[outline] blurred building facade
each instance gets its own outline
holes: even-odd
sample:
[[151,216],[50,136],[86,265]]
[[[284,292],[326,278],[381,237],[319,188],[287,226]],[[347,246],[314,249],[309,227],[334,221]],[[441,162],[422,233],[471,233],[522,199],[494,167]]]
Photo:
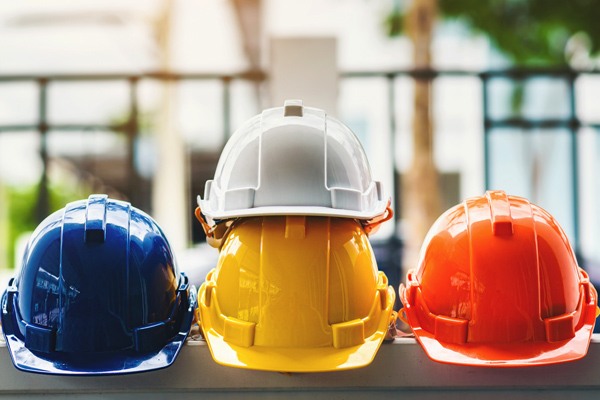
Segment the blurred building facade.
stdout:
[[[395,188],[410,164],[412,99],[415,75],[411,73],[410,42],[404,38],[388,39],[381,25],[390,4],[358,0],[338,1],[172,1],[167,51],[160,44],[160,21],[165,1],[68,2],[55,0],[41,5],[29,1],[0,5],[0,222],[8,223],[9,191],[34,186],[40,181],[45,159],[48,184],[52,190],[71,191],[73,196],[86,197],[89,192],[107,192],[115,197],[124,198],[153,213],[152,189],[162,149],[157,139],[166,81],[171,85],[171,133],[183,142],[184,169],[178,178],[187,186],[184,218],[173,228],[184,232],[184,247],[203,239],[200,229],[192,218],[195,196],[203,193],[203,183],[213,175],[220,150],[233,130],[249,117],[274,104],[268,78],[275,56],[271,51],[273,40],[289,38],[312,40],[326,38],[335,42],[338,79],[334,113],[357,133],[369,156],[374,175],[389,188]],[[461,72],[434,75],[435,164],[441,173],[444,209],[466,197],[480,194],[488,187],[528,197],[554,214],[589,265],[600,262],[600,249],[595,244],[600,234],[600,183],[594,172],[600,170],[600,104],[594,100],[600,81],[597,74],[486,75],[478,72],[506,67],[484,37],[467,35],[455,22],[442,25],[433,43],[435,69]],[[374,240],[402,239],[402,215],[395,226],[389,225]],[[0,228],[0,263],[7,263],[8,231]],[[522,107],[516,112],[511,105],[511,94],[517,85],[523,90]],[[180,210],[179,203],[170,204],[167,195],[159,223],[168,225],[168,208]]]

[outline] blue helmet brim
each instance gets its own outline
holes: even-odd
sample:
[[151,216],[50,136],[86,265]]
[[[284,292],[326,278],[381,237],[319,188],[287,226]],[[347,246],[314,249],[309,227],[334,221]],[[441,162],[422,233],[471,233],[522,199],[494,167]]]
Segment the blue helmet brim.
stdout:
[[111,375],[137,373],[161,369],[168,367],[174,362],[182,347],[190,330],[196,306],[196,288],[191,286],[188,307],[183,317],[179,332],[163,347],[156,351],[140,353],[133,350],[99,353],[53,353],[51,357],[44,353],[32,351],[26,347],[24,342],[19,336],[13,316],[5,311],[7,293],[5,291],[2,301],[2,326],[10,356],[15,367],[21,371],[44,374],[65,375]]

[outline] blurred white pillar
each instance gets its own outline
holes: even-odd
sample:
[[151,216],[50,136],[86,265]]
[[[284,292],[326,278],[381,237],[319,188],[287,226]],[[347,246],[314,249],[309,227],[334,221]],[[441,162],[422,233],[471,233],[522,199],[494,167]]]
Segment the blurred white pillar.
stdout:
[[153,216],[158,222],[168,238],[173,250],[181,250],[187,247],[188,216],[187,191],[187,180],[186,155],[182,136],[177,130],[174,114],[175,91],[171,83],[166,83],[164,88],[162,105],[160,113],[158,127],[155,140],[158,160],[153,182],[152,200]]
[[[153,183],[152,197],[153,215],[167,236],[174,251],[182,250],[187,247],[188,222],[191,217],[188,211],[187,193],[188,187],[186,153],[182,136],[178,131],[175,115],[177,96],[175,84],[169,81],[164,81],[160,104],[155,142],[158,157]],[[157,29],[162,68],[166,71],[170,71],[170,32],[173,9],[173,0],[164,0],[163,9],[157,24]]]
[[270,40],[270,66],[269,70],[270,86],[270,106],[282,106],[285,99],[302,99],[305,106],[321,108],[331,115],[337,115],[338,76],[337,59],[337,43],[334,37],[275,37]]

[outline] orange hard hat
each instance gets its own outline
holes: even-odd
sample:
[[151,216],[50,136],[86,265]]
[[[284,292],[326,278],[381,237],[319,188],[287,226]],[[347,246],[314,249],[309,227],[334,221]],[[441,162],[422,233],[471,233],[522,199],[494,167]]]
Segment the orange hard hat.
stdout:
[[404,307],[403,314],[430,359],[451,364],[506,367],[552,364],[580,359],[587,353],[596,316],[597,294],[587,275],[577,264],[573,251],[563,230],[550,214],[522,197],[508,196],[502,191],[489,191],[484,196],[471,198],[445,212],[432,226],[422,247],[418,269],[408,273],[406,286],[400,284],[400,294]]

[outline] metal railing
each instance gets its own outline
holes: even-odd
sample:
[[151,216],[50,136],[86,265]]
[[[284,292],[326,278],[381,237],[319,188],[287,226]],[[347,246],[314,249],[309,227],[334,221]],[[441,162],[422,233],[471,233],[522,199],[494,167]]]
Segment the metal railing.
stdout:
[[[141,185],[142,180],[135,167],[135,141],[139,133],[139,99],[137,94],[139,83],[143,81],[220,81],[223,88],[223,132],[229,132],[231,119],[230,111],[231,107],[230,90],[231,82],[235,80],[243,80],[255,82],[264,81],[264,74],[259,71],[249,71],[236,74],[198,74],[190,73],[184,74],[160,72],[153,72],[141,74],[112,73],[108,74],[64,74],[42,75],[0,75],[0,84],[8,82],[34,82],[38,88],[38,103],[37,124],[0,124],[0,133],[36,130],[40,136],[40,155],[42,162],[42,168],[37,207],[37,219],[41,222],[49,213],[48,178],[48,166],[49,162],[47,138],[49,131],[56,130],[76,132],[103,130],[125,134],[127,141],[127,162],[128,190],[126,196],[134,203],[143,208],[148,208],[149,200],[142,197]],[[48,122],[48,85],[57,82],[120,82],[128,83],[129,103],[128,117],[125,122],[116,124],[57,124]]]
[[[356,72],[342,73],[340,78],[366,78],[383,77],[387,80],[389,127],[394,138],[397,125],[395,107],[396,102],[395,85],[396,78],[407,77],[417,80],[424,80],[433,81],[437,78],[444,77],[470,77],[478,79],[481,83],[482,93],[483,128],[484,138],[483,142],[484,166],[484,188],[489,189],[491,185],[490,138],[494,129],[503,128],[518,128],[526,130],[539,129],[567,129],[570,135],[570,154],[571,188],[573,196],[572,216],[573,222],[573,240],[576,253],[581,255],[580,240],[580,225],[579,202],[580,193],[578,161],[578,139],[580,128],[592,128],[600,131],[600,123],[583,122],[577,114],[576,92],[575,87],[577,78],[583,75],[593,75],[600,76],[600,71],[578,71],[566,68],[509,68],[509,69],[478,71],[454,70],[426,70],[420,69],[398,70],[383,72]],[[566,81],[568,93],[568,116],[560,118],[547,117],[534,119],[521,116],[502,118],[493,118],[490,105],[490,81],[500,78],[504,78],[512,82],[522,82],[537,78],[548,78]],[[392,140],[392,151],[396,148]]]
[[[204,74],[153,72],[141,74],[114,73],[106,74],[0,75],[0,83],[33,82],[38,86],[37,94],[38,110],[36,123],[28,124],[10,124],[0,125],[0,132],[37,131],[40,136],[40,155],[43,165],[37,209],[37,216],[40,221],[49,213],[48,182],[48,168],[49,160],[47,138],[50,131],[56,130],[77,132],[93,130],[106,130],[121,133],[127,138],[127,172],[128,190],[126,194],[132,202],[143,207],[149,200],[141,197],[142,179],[135,167],[135,141],[139,133],[139,100],[137,94],[139,83],[143,81],[220,81],[223,89],[222,104],[222,114],[223,138],[227,138],[231,129],[231,101],[230,90],[232,81],[247,81],[258,85],[268,78],[262,71],[247,71],[236,74]],[[390,151],[395,152],[394,140],[397,130],[397,118],[395,110],[397,96],[395,88],[396,79],[408,77],[417,80],[434,80],[440,77],[475,77],[481,82],[483,119],[484,145],[483,149],[485,170],[484,175],[486,188],[490,187],[490,138],[492,131],[497,128],[520,128],[524,129],[545,128],[559,128],[566,129],[570,132],[571,179],[573,198],[572,216],[574,223],[574,236],[575,248],[579,251],[579,181],[577,161],[578,142],[578,133],[581,127],[591,127],[600,130],[600,124],[586,123],[579,118],[576,111],[576,103],[575,82],[580,75],[600,75],[600,71],[576,71],[568,69],[532,69],[515,68],[509,69],[484,71],[448,70],[421,70],[413,69],[386,71],[348,72],[340,72],[340,79],[384,78],[387,83],[387,100],[390,132],[392,132]],[[52,82],[74,82],[99,82],[118,81],[127,82],[129,95],[128,116],[125,122],[114,124],[51,124],[48,119],[48,87]],[[551,118],[531,119],[523,117],[512,117],[501,119],[491,118],[489,86],[492,79],[505,78],[513,82],[518,82],[540,77],[559,79],[567,82],[568,92],[569,115],[564,118]],[[394,182],[397,182],[398,171],[394,170]]]

